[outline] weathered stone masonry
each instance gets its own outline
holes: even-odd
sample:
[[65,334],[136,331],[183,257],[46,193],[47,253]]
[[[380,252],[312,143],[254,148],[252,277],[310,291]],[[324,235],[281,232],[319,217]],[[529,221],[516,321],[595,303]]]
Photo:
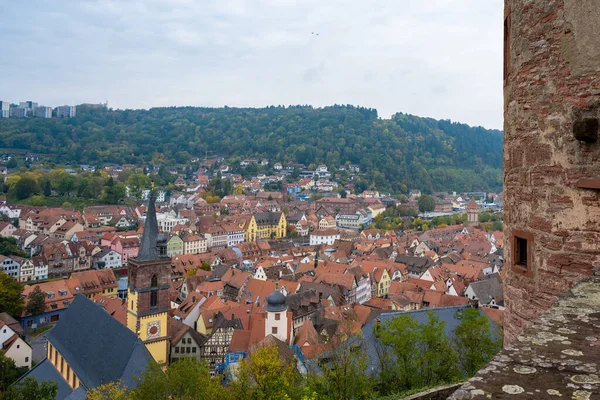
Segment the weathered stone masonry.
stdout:
[[505,0],[505,79],[504,83],[505,131],[504,156],[506,272],[505,297],[507,305],[505,316],[505,342],[512,343],[519,332],[546,310],[562,295],[600,266],[600,139],[597,132],[600,112],[600,0]]

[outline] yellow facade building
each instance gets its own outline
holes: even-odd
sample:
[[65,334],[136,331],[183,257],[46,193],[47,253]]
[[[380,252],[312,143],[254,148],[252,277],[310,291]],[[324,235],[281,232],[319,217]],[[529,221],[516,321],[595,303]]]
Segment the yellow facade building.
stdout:
[[245,233],[246,241],[255,241],[261,239],[279,239],[285,237],[287,232],[287,221],[284,212],[269,212],[265,213],[256,213],[248,224]]

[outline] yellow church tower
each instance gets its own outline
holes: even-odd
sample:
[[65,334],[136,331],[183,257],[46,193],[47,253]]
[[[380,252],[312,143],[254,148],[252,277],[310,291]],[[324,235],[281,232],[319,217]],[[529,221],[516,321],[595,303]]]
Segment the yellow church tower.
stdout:
[[170,340],[168,329],[168,318],[170,307],[170,299],[169,295],[171,266],[169,258],[160,258],[157,249],[157,238],[158,228],[156,216],[154,193],[151,191],[140,249],[137,257],[129,259],[128,282],[128,294],[127,327],[138,335],[158,364],[163,365],[168,364]]

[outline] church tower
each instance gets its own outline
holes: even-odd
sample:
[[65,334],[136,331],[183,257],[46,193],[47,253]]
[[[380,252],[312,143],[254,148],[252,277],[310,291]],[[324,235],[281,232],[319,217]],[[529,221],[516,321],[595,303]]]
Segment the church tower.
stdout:
[[151,193],[139,252],[137,257],[129,260],[128,282],[129,286],[128,294],[127,327],[138,335],[154,358],[157,363],[163,365],[168,362],[169,347],[168,322],[168,315],[170,308],[170,298],[169,294],[171,265],[169,258],[160,258],[157,249],[157,240],[158,228],[156,214],[154,193]]
[[469,202],[466,207],[467,215],[467,225],[470,226],[477,226],[479,222],[478,219],[479,207],[473,198]]
[[600,17],[600,0],[505,0],[504,27],[504,238],[505,275],[504,294],[506,306],[504,326],[506,344],[515,341],[520,332],[570,289],[591,275],[600,265],[600,97],[600,43],[598,32]]
[[265,308],[266,312],[265,329],[265,335],[271,334],[278,339],[285,343],[289,343],[288,330],[288,320],[286,300],[284,295],[278,290],[274,290],[276,291],[265,299],[267,304]]

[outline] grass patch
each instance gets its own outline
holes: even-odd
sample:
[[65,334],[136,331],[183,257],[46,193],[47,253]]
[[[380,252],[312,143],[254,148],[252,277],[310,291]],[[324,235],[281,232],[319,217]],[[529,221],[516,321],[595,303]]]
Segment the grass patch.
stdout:
[[38,336],[51,329],[55,325],[47,325],[36,329],[36,331],[30,335],[33,339],[34,338]]

